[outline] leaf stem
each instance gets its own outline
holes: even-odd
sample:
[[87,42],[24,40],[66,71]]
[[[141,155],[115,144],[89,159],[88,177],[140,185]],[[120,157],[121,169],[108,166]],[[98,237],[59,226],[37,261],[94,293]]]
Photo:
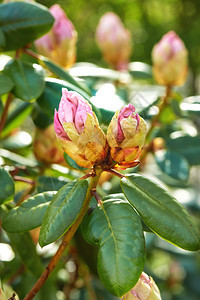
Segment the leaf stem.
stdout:
[[2,116],[0,122],[0,137],[1,135],[1,134],[5,124],[7,118],[8,110],[13,98],[12,99],[12,95],[13,94],[9,93],[7,98],[3,113],[2,112]]
[[120,178],[122,178],[126,177],[126,176],[120,173],[113,169],[104,169],[104,171],[108,172]]
[[34,297],[44,284],[58,262],[66,248],[73,237],[79,226],[83,218],[87,212],[88,208],[90,202],[92,197],[91,190],[95,188],[96,187],[101,174],[103,172],[102,168],[97,167],[95,170],[96,177],[91,177],[90,185],[89,185],[85,200],[82,208],[75,222],[69,229],[66,233],[62,242],[59,248],[56,253],[52,258],[50,262],[34,286],[30,291],[25,297],[24,300],[30,300]]

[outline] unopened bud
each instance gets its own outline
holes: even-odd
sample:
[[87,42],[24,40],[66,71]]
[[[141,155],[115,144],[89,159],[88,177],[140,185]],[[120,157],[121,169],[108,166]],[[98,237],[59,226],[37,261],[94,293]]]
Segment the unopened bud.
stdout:
[[130,33],[124,26],[120,19],[116,14],[112,12],[108,12],[102,16],[99,22],[96,32],[96,39],[100,49],[102,50],[105,60],[114,68],[120,70],[127,69],[128,63],[132,48],[131,37]]
[[137,283],[131,290],[131,291],[126,294],[122,297],[122,300],[161,300],[161,296],[159,290],[152,277],[149,277],[146,273],[142,272],[141,276]]
[[129,163],[137,159],[143,147],[147,131],[147,126],[144,120],[135,112],[135,108],[132,104],[128,104],[128,105],[121,109],[119,113],[118,110],[113,117],[110,124],[108,128],[107,137],[108,143],[111,149],[111,156],[115,162],[125,162]]
[[154,47],[152,51],[153,69],[155,79],[159,84],[169,86],[177,85],[177,86],[181,85],[185,82],[188,70],[188,52],[183,42],[179,37],[174,31],[170,31],[162,37],[162,38]]
[[39,161],[49,164],[58,163],[56,164],[62,163],[64,162],[63,151],[56,137],[53,124],[48,127],[47,128],[42,130],[37,128],[36,131],[33,144],[33,150],[36,157]]
[[72,66],[76,59],[76,49],[77,33],[71,21],[67,17],[65,13],[58,4],[56,4],[50,7],[50,11],[53,16],[55,20],[54,24],[51,30],[46,34],[37,40],[35,41],[35,45],[38,52],[43,55],[49,58],[53,61],[67,68]]
[[79,166],[87,168],[91,167],[95,164],[100,162],[104,160],[107,154],[107,144],[105,135],[99,126],[97,118],[88,102],[80,95],[75,92],[69,91],[66,89],[62,89],[62,97],[59,106],[58,112],[55,110],[54,123],[55,131],[58,139],[61,145],[64,150]]

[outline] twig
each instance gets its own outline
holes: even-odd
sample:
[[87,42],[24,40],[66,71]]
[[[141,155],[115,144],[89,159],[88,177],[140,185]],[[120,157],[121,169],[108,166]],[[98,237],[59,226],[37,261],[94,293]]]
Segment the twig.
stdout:
[[91,193],[95,198],[98,204],[102,205],[102,202],[99,195],[96,191],[96,188],[93,188],[91,191]]
[[41,58],[41,55],[40,55],[33,51],[27,48],[23,48],[23,52],[32,57],[38,60],[42,59]]
[[104,169],[104,171],[108,172],[118,177],[122,178],[126,177],[126,176],[120,173],[113,169]]
[[[159,107],[158,106],[159,111],[157,115],[152,119],[151,125],[147,133],[146,138],[146,140],[147,142],[156,124],[159,120],[163,110],[168,104],[168,99],[171,93],[172,86],[167,86],[166,89],[166,94],[162,100],[162,101]],[[145,146],[140,156],[140,162],[142,163],[144,160],[147,154],[147,153],[151,151],[153,146],[153,140],[152,140]]]
[[7,117],[8,111],[10,104],[12,101],[12,95],[13,94],[9,93],[7,99],[4,109],[3,114],[2,112],[2,116],[0,122],[0,137],[2,132],[2,131],[4,127]]
[[23,182],[31,185],[35,185],[37,183],[33,180],[28,178],[15,175],[13,176],[13,180]]
[[103,170],[99,168],[100,169],[96,169],[96,176],[91,178],[90,184],[88,189],[84,203],[82,208],[76,220],[66,233],[62,242],[59,248],[56,253],[52,258],[50,262],[43,273],[29,293],[28,293],[24,299],[25,300],[30,300],[34,297],[44,284],[58,262],[66,248],[73,237],[79,226],[83,218],[87,212],[88,206],[92,197],[91,192],[92,189],[95,188],[98,182],[100,176]]

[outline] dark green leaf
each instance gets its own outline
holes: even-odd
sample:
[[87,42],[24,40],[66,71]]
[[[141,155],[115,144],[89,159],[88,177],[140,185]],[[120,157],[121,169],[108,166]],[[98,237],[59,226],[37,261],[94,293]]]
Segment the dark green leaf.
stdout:
[[168,149],[181,155],[185,157],[188,161],[190,165],[199,165],[200,163],[200,135],[194,136],[184,135],[186,136],[181,136],[176,138],[170,139],[169,138],[166,142],[167,149]]
[[0,24],[1,30],[3,35],[0,36],[0,51],[4,50],[6,51],[11,50],[15,50],[22,47],[38,38],[50,30],[51,26],[53,25],[54,19],[50,12],[49,12],[47,8],[39,4],[34,3],[20,2],[11,2],[11,3],[0,4]]
[[13,94],[17,97],[25,101],[30,101],[40,96],[44,89],[45,84],[44,79],[44,71],[42,67],[40,65],[27,63],[28,62],[23,62],[19,59],[14,59],[8,63],[5,68],[5,74],[6,74],[11,77],[15,85],[14,89],[13,90]]
[[124,193],[129,202],[133,205],[147,225],[156,233],[161,237],[170,242],[184,249],[194,251],[200,248],[199,234],[191,218],[182,205],[165,190],[148,179],[138,174],[132,174],[121,180],[121,185]]
[[1,117],[3,110],[3,105],[0,97],[0,117]]
[[0,95],[2,95],[9,92],[10,91],[11,91],[14,86],[14,84],[11,78],[1,73],[0,76]]
[[33,196],[24,201],[21,205],[16,207],[9,211],[7,215],[4,217],[3,221],[2,226],[6,231],[15,233],[17,232],[21,232],[28,231],[37,227],[41,226],[43,218],[48,206],[56,193],[56,191],[48,191],[50,192],[41,193]]
[[76,181],[71,182],[61,188],[58,192],[54,197],[44,216],[40,233],[39,242],[42,247],[53,242],[54,241],[64,234],[75,221],[83,205],[85,198],[88,186],[87,180],[79,180],[78,182]]
[[87,99],[89,95],[89,100],[91,96],[91,93],[87,87],[88,86],[84,87],[75,80],[65,69],[58,65],[48,59],[44,57],[41,57],[42,62],[44,63],[47,68],[61,79],[65,81],[66,83],[70,83],[71,84],[70,87],[74,87],[74,90],[80,93],[84,93],[82,95]]
[[0,48],[1,50],[4,46],[5,47],[6,42],[4,33],[1,27],[0,30]]
[[32,118],[35,125],[37,127],[41,129],[45,129],[46,128],[51,124],[53,123],[53,121],[52,117],[50,118],[47,114],[43,112],[37,104],[38,103],[34,103],[34,107],[32,113]]
[[51,190],[57,191],[63,187],[63,186],[69,182],[69,180],[68,180],[64,177],[59,176],[57,179],[57,177],[47,176],[39,176],[37,180],[37,190],[39,193],[47,191],[53,191]]
[[152,67],[150,65],[140,62],[133,62],[129,64],[128,69],[130,73],[134,78],[135,79],[151,79],[153,78],[152,71]]
[[[58,107],[61,99],[62,93],[62,88],[66,88],[70,91],[75,91],[79,92],[90,104],[90,96],[85,94],[85,92],[79,91],[77,89],[77,87],[73,86],[69,83],[66,82],[62,80],[52,78],[48,78],[47,80],[46,78],[46,86],[42,95],[37,99],[37,103],[44,113],[46,113],[53,121],[55,110],[56,108],[58,111]],[[97,108],[93,105],[92,104],[93,111],[97,114],[97,118],[99,113],[99,112]]]
[[189,174],[189,165],[187,160],[182,156],[177,154],[170,151],[166,151],[162,150],[161,151],[157,151],[155,154],[156,161],[158,165],[164,173],[173,178],[179,180],[183,181],[187,181]]
[[11,176],[7,171],[2,168],[0,168],[0,204],[6,203],[7,202],[12,199],[15,191],[15,187],[14,182]]
[[22,102],[16,107],[15,108],[8,117],[2,133],[2,137],[6,136],[7,135],[14,129],[19,127],[29,115],[32,110],[33,107],[32,104],[24,102]]
[[7,233],[10,240],[14,248],[16,249],[20,256],[23,263],[29,270],[31,272],[38,277],[39,276],[40,276],[43,271],[43,266],[41,262],[40,258],[36,252],[35,246],[29,234],[30,233]]
[[87,242],[91,244],[98,244],[99,246],[97,266],[99,275],[101,280],[107,289],[112,293],[120,297],[126,293],[135,285],[139,278],[143,269],[145,253],[144,248],[144,240],[140,218],[128,202],[114,196],[114,199],[111,194],[109,199],[103,200],[102,205],[100,205],[89,215],[85,216],[82,226],[82,233]]
[[64,158],[66,162],[68,165],[69,166],[73,168],[81,171],[86,170],[86,168],[82,167],[81,167],[70,157],[64,152]]

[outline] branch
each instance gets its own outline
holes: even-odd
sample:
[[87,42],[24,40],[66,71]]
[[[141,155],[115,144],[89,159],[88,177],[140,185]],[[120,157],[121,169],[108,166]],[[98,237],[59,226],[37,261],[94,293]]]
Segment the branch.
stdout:
[[103,170],[99,168],[100,169],[96,169],[96,176],[91,178],[90,184],[88,189],[84,203],[79,215],[78,216],[75,222],[69,229],[66,233],[62,242],[59,248],[56,253],[52,258],[50,262],[43,273],[29,293],[28,293],[24,299],[25,300],[30,300],[34,297],[44,284],[58,262],[66,248],[73,237],[79,226],[83,218],[87,212],[88,207],[92,197],[91,190],[96,187],[100,176]]
[[13,94],[9,93],[7,98],[3,113],[2,112],[2,116],[0,122],[0,137],[2,132],[2,131],[6,122],[8,111],[10,104],[12,100],[12,95]]
[[[151,125],[147,133],[146,138],[146,140],[147,142],[156,124],[159,120],[162,112],[164,108],[168,105],[168,99],[171,93],[172,86],[167,86],[166,89],[166,95],[164,96],[160,105],[158,108],[159,110],[158,114],[154,116],[151,122]],[[153,138],[145,147],[142,152],[141,156],[140,157],[140,162],[142,163],[144,160],[147,154],[147,153],[151,151],[153,146]]]

